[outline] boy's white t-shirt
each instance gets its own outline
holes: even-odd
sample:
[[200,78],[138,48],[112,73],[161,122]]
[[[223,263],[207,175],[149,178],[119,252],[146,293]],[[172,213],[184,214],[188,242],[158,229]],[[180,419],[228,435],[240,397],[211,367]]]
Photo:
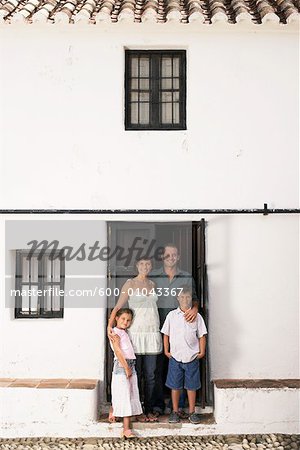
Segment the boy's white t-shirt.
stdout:
[[170,342],[170,352],[172,357],[179,362],[187,363],[194,360],[199,352],[199,338],[208,333],[202,316],[198,313],[195,321],[191,323],[186,321],[184,317],[184,313],[178,308],[172,311],[168,314],[161,330],[162,333],[169,336]]

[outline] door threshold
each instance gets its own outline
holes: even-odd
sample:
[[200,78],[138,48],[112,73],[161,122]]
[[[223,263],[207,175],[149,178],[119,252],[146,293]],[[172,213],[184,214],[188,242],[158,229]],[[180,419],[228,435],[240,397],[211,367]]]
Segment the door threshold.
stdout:
[[[195,425],[190,423],[188,419],[183,420],[179,423],[175,424],[168,423],[169,417],[168,413],[167,415],[162,415],[158,417],[158,422],[140,422],[136,420],[132,422],[134,429],[175,429],[184,427],[185,428],[190,426],[195,427]],[[197,412],[201,415],[201,423],[198,425],[208,425],[215,424],[215,420],[212,412],[199,412],[199,409]],[[100,423],[105,423],[112,425],[117,425],[122,426],[122,419],[119,418],[116,423],[110,424],[109,423],[107,414],[103,414],[98,421]]]

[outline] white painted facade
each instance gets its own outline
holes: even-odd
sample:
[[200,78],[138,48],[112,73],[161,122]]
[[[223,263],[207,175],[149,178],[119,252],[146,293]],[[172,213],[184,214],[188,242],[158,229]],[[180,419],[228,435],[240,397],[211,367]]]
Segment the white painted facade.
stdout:
[[[207,258],[209,285],[209,325],[212,369],[212,379],[233,378],[243,379],[262,378],[298,378],[299,350],[296,345],[298,338],[298,250],[297,245],[299,225],[297,216],[270,216],[207,216]],[[106,234],[105,221],[88,217],[88,225],[82,221],[82,217],[71,218],[59,217],[50,225],[47,216],[35,218],[27,216],[30,225],[25,228],[23,219],[12,227],[8,220],[6,224],[8,231],[6,236],[9,247],[6,252],[8,270],[6,288],[1,298],[4,310],[2,328],[5,338],[2,377],[47,378],[92,378],[103,379],[103,361],[105,298],[99,296],[84,308],[79,307],[86,299],[66,299],[65,319],[18,319],[13,319],[14,312],[5,301],[9,296],[9,289],[13,289],[15,284],[14,259],[14,250],[28,247],[27,243],[32,239],[59,239],[63,245],[78,245],[81,241],[91,245],[98,239],[102,247],[106,245]],[[102,262],[81,262],[71,261],[66,264],[66,290],[84,288],[104,287],[106,283],[106,264]],[[180,215],[176,220],[192,220],[189,216]],[[21,334],[22,346],[17,338]],[[2,232],[3,242],[5,238],[3,225]],[[285,235],[285,239],[280,240],[281,233]],[[107,219],[117,218],[107,215]]]
[[[299,38],[297,25],[229,25],[199,26],[116,24],[99,26],[65,25],[29,25],[11,24],[0,27],[0,205],[1,209],[62,208],[106,209],[197,208],[262,208],[267,201],[269,208],[299,208],[298,81]],[[12,310],[7,307],[7,289],[14,287],[14,251],[33,238],[59,238],[67,245],[98,240],[103,246],[107,243],[106,224],[110,220],[185,221],[206,219],[207,256],[209,291],[209,331],[211,379],[299,378],[299,217],[295,215],[135,215],[83,215],[2,215],[0,223],[1,242],[0,261],[1,290],[0,339],[0,377],[37,378],[95,378],[100,380],[100,398],[104,396],[105,298],[98,298],[99,308],[66,308],[64,319],[14,320]],[[124,49],[187,49],[187,131],[124,131],[124,53]],[[298,432],[299,398],[296,390],[275,392],[273,397],[267,392],[247,392],[250,404],[262,409],[259,420],[238,402],[240,393],[215,391],[215,428],[200,427],[197,432]],[[88,286],[106,283],[107,264],[97,262],[79,273],[75,263],[66,266],[66,286]],[[96,424],[88,425],[87,413],[94,404],[88,391],[82,417],[67,416],[69,435],[96,435]],[[35,419],[24,417],[22,435],[61,433],[51,422],[50,409],[38,431],[31,425]],[[3,408],[1,430],[3,435],[15,435],[13,415]],[[0,406],[6,405],[10,389],[0,388]],[[15,220],[15,233],[4,233],[10,220]],[[57,424],[63,418],[57,405]],[[34,404],[32,411],[43,401],[40,397]],[[15,423],[21,424],[21,417],[15,415]],[[88,221],[84,228],[79,224],[81,220]],[[26,220],[30,226],[19,228]],[[283,405],[278,413],[278,401]]]
[[[1,80],[1,131],[2,153],[0,203],[2,208],[93,208],[98,209],[131,208],[258,208],[268,201],[269,207],[295,208],[298,202],[298,42],[297,25],[228,26],[216,25],[208,27],[191,24],[187,27],[169,24],[163,25],[113,24],[104,26],[23,25],[11,24],[0,28]],[[187,49],[187,131],[124,131],[124,48],[137,49]],[[24,183],[24,170],[29,162],[35,176]],[[142,187],[136,183],[145,173],[148,183]],[[125,194],[120,203],[120,193]]]

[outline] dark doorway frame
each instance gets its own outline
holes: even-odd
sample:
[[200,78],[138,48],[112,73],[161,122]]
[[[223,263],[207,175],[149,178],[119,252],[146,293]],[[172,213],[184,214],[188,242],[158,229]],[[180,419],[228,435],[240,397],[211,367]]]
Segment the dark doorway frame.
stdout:
[[[199,311],[208,326],[208,314],[209,310],[208,305],[208,290],[206,260],[206,244],[205,233],[206,221],[202,219],[199,221],[193,221],[175,222],[170,221],[162,222],[151,221],[147,222],[131,221],[111,221],[107,222],[108,247],[113,248],[118,244],[116,235],[119,230],[131,226],[133,230],[149,230],[149,238],[155,238],[155,226],[160,227],[181,227],[190,226],[191,231],[190,235],[192,255],[191,260],[191,272],[195,281],[197,295],[199,299]],[[201,362],[201,381],[202,387],[200,391],[200,404],[202,408],[213,405],[213,395],[212,384],[210,378],[209,349],[207,347],[206,357]],[[112,293],[124,277],[131,276],[133,268],[132,264],[127,267],[123,266],[119,266],[119,273],[116,273],[116,262],[113,260],[109,262],[107,270],[107,283]],[[111,396],[110,387],[111,374],[113,362],[113,356],[107,337],[106,339],[105,384],[106,401],[110,401]],[[116,298],[113,295],[107,298],[107,321],[116,302]],[[172,236],[169,241],[177,241]]]

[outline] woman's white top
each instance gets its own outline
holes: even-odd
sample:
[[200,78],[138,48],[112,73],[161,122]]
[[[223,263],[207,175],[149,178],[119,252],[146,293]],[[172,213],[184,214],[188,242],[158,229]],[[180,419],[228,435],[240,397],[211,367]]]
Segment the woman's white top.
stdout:
[[141,290],[135,289],[132,296],[129,296],[128,302],[130,307],[134,312],[134,319],[128,331],[132,342],[135,354],[158,354],[162,352],[162,337],[160,331],[160,323],[157,305],[158,297],[156,294],[144,295],[141,294]]

